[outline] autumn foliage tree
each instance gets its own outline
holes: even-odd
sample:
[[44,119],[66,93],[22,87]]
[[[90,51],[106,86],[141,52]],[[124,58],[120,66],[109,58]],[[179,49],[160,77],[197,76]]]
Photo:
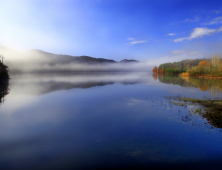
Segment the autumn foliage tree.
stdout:
[[198,66],[202,68],[205,67],[209,68],[210,67],[210,63],[206,60],[204,60],[200,62]]
[[152,71],[155,73],[157,73],[157,67],[155,66]]
[[159,68],[158,73],[163,74],[164,72],[164,70],[160,69]]

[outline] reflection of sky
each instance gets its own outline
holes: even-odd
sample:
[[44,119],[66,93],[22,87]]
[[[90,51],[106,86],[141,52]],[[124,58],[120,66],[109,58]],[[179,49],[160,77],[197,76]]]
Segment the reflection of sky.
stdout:
[[[33,96],[29,94],[22,94],[9,96],[4,104],[0,105],[0,165],[4,161],[10,163],[13,168],[16,165],[23,167],[29,167],[36,163],[41,169],[41,166],[59,166],[64,167],[68,164],[76,168],[92,166],[98,167],[103,166],[132,165],[146,165],[153,162],[177,162],[194,160],[197,161],[220,156],[222,151],[221,142],[222,136],[215,130],[209,133],[209,128],[204,126],[204,121],[199,120],[198,126],[191,126],[191,122],[183,123],[179,114],[179,106],[175,106],[172,110],[167,109],[169,104],[164,97],[170,95],[174,96],[180,94],[193,95],[195,91],[196,96],[203,96],[202,92],[196,88],[187,88],[175,85],[162,84],[149,78],[144,77],[145,81],[141,81],[135,84],[124,84],[120,81],[116,83],[103,86],[96,86],[84,89],[80,88],[75,88],[67,90],[60,90],[38,96]],[[16,82],[13,82],[10,89],[16,88]],[[181,110],[182,114],[187,114],[186,110]]]

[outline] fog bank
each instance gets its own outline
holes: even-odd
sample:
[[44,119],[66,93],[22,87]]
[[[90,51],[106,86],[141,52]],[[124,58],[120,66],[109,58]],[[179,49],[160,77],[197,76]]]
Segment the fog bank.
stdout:
[[66,71],[147,71],[151,70],[152,66],[151,66],[146,62],[117,62],[113,60],[103,59],[98,59],[85,56],[80,57],[78,56],[73,56],[57,54],[48,53],[40,50],[31,50],[22,52],[11,49],[1,46],[0,49],[5,58],[4,57],[4,62],[9,68],[11,72],[43,72]]

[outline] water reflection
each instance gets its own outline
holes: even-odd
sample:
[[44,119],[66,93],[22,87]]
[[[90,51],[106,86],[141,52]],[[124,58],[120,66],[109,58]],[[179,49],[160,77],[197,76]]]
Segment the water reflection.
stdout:
[[185,87],[194,87],[199,89],[202,91],[206,91],[208,90],[212,96],[217,97],[218,97],[218,94],[222,92],[222,80],[218,79],[203,79],[192,77],[181,77],[177,75],[165,75],[161,74],[163,75],[153,75],[154,80],[158,79],[160,82],[169,84],[178,85]]
[[134,84],[147,81],[150,77],[148,73],[144,72],[135,73],[123,72],[90,72],[92,73],[86,72],[65,72],[61,73],[45,73],[37,74],[39,73],[25,74],[12,74],[10,83],[13,90],[12,95],[24,94],[33,95],[40,95],[55,91],[63,90],[67,90],[75,88],[80,88],[84,89],[93,87],[100,86],[110,85],[116,83],[120,83],[125,85],[130,84]]
[[[172,98],[169,102],[169,106],[165,104],[165,108],[178,109],[178,114],[180,115],[182,122],[186,123],[190,123],[192,126],[197,125],[205,126],[209,128],[211,130],[216,127],[221,129],[222,127],[221,104],[221,100],[218,100],[220,95],[222,91],[222,80],[214,79],[204,79],[192,77],[181,77],[177,75],[165,75],[161,74],[161,75],[154,74],[153,76],[154,80],[158,79],[160,81],[159,82],[168,84],[179,85],[183,87],[191,87],[198,88],[204,95],[204,96],[199,96],[195,96],[195,92],[193,98],[189,98],[191,99],[186,102],[177,101],[181,99],[183,100],[183,97],[188,95],[188,97],[192,97],[188,94],[183,96],[178,96],[174,98]],[[193,121],[199,116],[200,116],[204,119],[207,121]],[[204,92],[208,92],[211,96],[205,96],[206,93]],[[199,99],[197,98],[201,98],[201,100]],[[212,100],[207,100],[210,99]]]
[[219,116],[206,114],[206,113],[203,108],[203,106],[189,102],[182,102],[178,100],[178,97],[166,97],[167,100],[159,99],[152,99],[152,107],[157,108],[163,108],[169,111],[173,114],[178,116],[181,119],[179,120],[185,124],[189,124],[191,126],[199,127],[203,127],[210,131],[216,128],[220,128],[216,130],[220,132],[221,132],[222,126],[222,117],[220,114]]
[[205,124],[209,124],[211,125],[211,129],[214,127],[222,129],[222,117],[221,113],[222,107],[222,100],[211,100],[205,99],[205,100],[189,98],[175,98],[175,101],[169,101],[173,104],[182,107],[186,110],[188,109],[188,113],[190,113],[185,116],[187,117],[182,116],[182,120],[183,120],[186,122],[190,121],[194,115],[199,115],[206,119],[207,123],[206,121]]
[[5,99],[4,98],[8,93],[9,95],[9,87],[8,89],[9,84],[9,80],[0,80],[0,103],[4,102]]
[[221,144],[222,136],[216,127],[211,133],[206,132],[212,127],[208,124],[203,124],[207,121],[197,114],[189,115],[186,108],[191,108],[191,105],[181,107],[171,103],[164,97],[184,94],[191,95],[202,96],[204,92],[195,88],[187,88],[165,84],[153,79],[152,74],[145,73],[75,73],[53,74],[11,75],[10,84],[10,94],[7,95],[7,102],[0,107],[0,169],[45,169],[122,169],[150,169],[155,168],[160,165],[167,169],[166,165],[172,166],[176,164],[181,168],[189,169],[189,167],[194,167],[192,163],[196,164],[198,168],[206,162],[210,165],[210,159],[215,160],[221,158],[222,148]]

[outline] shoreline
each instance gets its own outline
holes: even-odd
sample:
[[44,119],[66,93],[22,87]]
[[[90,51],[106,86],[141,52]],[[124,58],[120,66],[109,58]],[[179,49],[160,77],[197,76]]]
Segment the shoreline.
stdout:
[[183,77],[192,77],[204,79],[222,79],[222,76],[214,75],[203,75],[205,74],[201,75],[197,75],[199,74],[193,75],[189,75],[189,73],[185,72],[180,74],[178,73],[155,73],[153,74],[162,75],[177,75]]
[[198,105],[202,106],[200,108],[195,110],[196,114],[197,113],[203,117],[207,119],[208,123],[209,123],[215,127],[220,128],[222,128],[222,116],[221,112],[222,106],[222,100],[220,99],[203,99],[184,97],[174,97],[173,100],[177,101],[179,102],[171,102],[172,104],[177,105],[183,107],[191,104],[194,105]]
[[190,73],[184,73],[186,74],[181,73],[183,74],[179,74],[179,76],[184,77],[192,77],[204,79],[222,79],[222,77],[217,75],[192,75],[192,76],[188,74]]

